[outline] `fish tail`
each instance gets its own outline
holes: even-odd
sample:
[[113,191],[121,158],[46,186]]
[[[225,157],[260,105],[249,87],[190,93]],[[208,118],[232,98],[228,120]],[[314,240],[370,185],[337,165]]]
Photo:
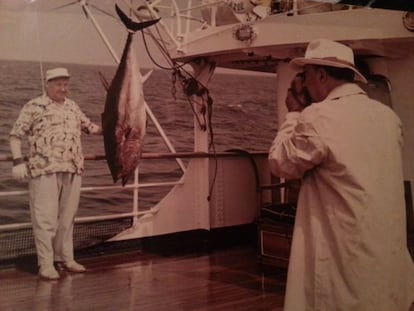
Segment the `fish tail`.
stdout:
[[155,19],[143,22],[135,22],[131,19],[121,10],[117,4],[115,4],[115,8],[118,15],[121,20],[128,30],[132,32],[137,32],[135,31],[141,30],[154,24],[158,22],[161,19]]

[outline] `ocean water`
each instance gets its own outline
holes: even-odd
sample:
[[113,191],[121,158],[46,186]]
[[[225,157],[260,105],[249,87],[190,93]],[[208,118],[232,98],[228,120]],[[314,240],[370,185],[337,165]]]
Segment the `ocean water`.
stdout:
[[[267,151],[276,133],[277,121],[275,82],[274,77],[216,73],[208,86],[213,102],[212,124],[216,151],[224,151],[235,148],[251,151]],[[172,72],[165,70],[155,70],[144,85],[144,92],[147,103],[161,125],[177,152],[193,152],[193,115],[188,101],[182,92],[181,85],[172,83]],[[0,155],[10,155],[8,136],[12,126],[22,106],[29,100],[41,94],[40,68],[38,63],[9,61],[1,60],[0,65],[0,108],[1,112],[0,133]],[[44,64],[45,69],[55,66],[66,66],[71,73],[70,92],[69,97],[75,100],[87,116],[100,125],[100,116],[103,110],[106,94],[99,77],[101,71],[110,82],[116,69],[112,66],[105,66],[70,64]],[[125,189],[116,189],[103,191],[82,191],[78,216],[88,216],[132,211],[132,191]],[[174,160],[143,160],[140,164],[140,182],[174,181],[181,175],[181,171]],[[0,196],[0,224],[30,221],[27,194],[15,196]],[[105,160],[90,161],[85,161],[85,171],[83,175],[83,186],[108,186],[113,185]],[[27,190],[27,183],[18,183],[11,178],[11,162],[0,161],[0,191]],[[149,120],[145,142],[144,152],[169,152],[153,123]],[[169,189],[159,187],[140,189],[139,210],[149,208],[167,193]],[[103,136],[83,135],[83,149],[85,154],[104,155]]]

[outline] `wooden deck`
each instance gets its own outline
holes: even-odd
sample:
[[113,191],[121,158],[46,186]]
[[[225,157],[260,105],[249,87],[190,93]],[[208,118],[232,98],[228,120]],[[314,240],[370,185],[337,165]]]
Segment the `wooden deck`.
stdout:
[[259,262],[257,250],[249,246],[241,246],[201,253],[193,253],[182,255],[165,255],[140,251],[131,251],[120,254],[90,257],[78,260],[89,269],[85,274],[71,274],[64,272],[61,279],[57,281],[44,281],[37,277],[35,263],[0,269],[0,311],[27,310],[51,310],[55,311],[64,310],[112,310],[154,310],[158,311],[167,310],[282,310],[285,281],[285,271],[276,268],[263,269]]

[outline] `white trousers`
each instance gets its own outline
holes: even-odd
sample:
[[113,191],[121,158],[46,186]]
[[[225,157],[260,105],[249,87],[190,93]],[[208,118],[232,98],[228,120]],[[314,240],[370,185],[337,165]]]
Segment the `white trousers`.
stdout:
[[31,217],[35,242],[37,253],[38,265],[43,266],[52,265],[54,261],[62,261],[66,262],[74,260],[73,245],[73,235],[74,219],[78,209],[80,194],[81,180],[81,176],[76,174],[64,172],[44,175],[34,178],[29,181],[29,194]]

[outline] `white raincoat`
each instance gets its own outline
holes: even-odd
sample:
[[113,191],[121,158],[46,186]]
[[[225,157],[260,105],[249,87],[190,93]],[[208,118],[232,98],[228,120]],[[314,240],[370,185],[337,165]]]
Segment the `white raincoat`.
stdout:
[[276,175],[289,179],[302,178],[290,258],[284,311],[407,311],[414,299],[414,266],[406,245],[406,223],[401,153],[402,143],[401,122],[394,112],[384,105],[371,99],[355,84],[349,83],[334,89],[323,102],[313,104],[300,113],[289,113],[270,149],[269,161],[272,172]]

